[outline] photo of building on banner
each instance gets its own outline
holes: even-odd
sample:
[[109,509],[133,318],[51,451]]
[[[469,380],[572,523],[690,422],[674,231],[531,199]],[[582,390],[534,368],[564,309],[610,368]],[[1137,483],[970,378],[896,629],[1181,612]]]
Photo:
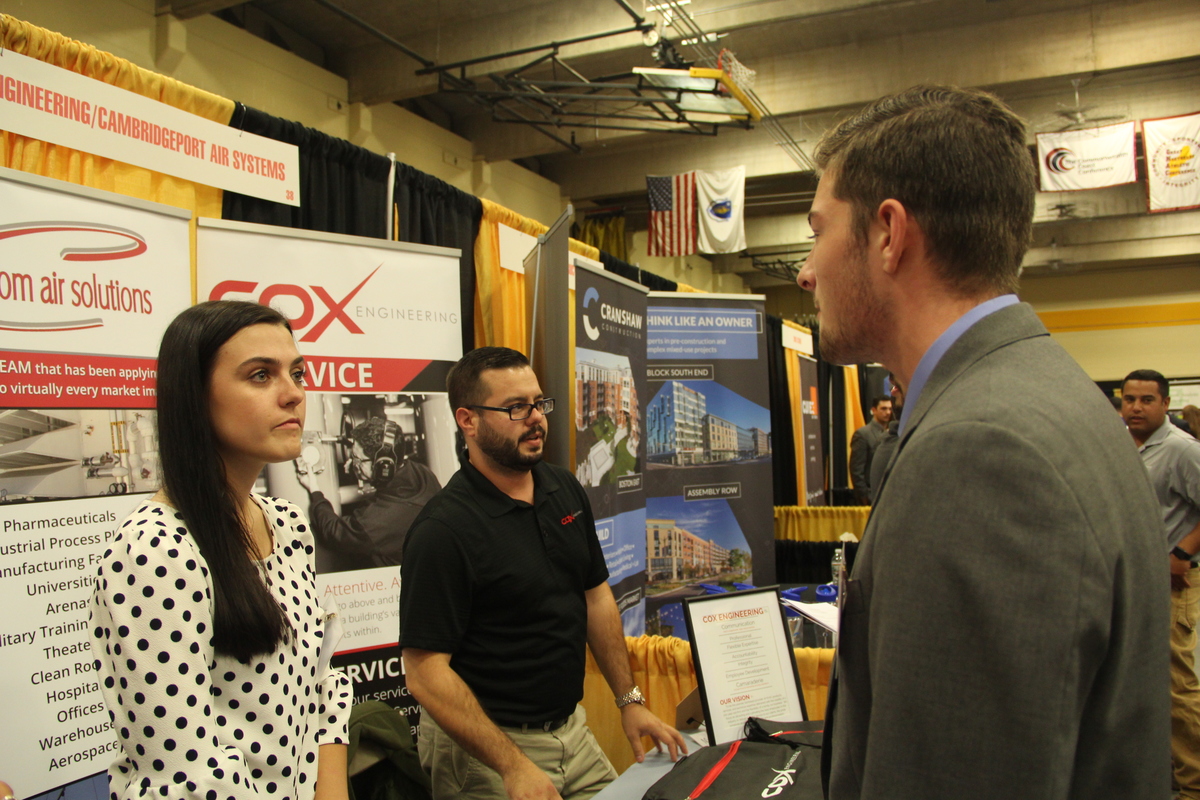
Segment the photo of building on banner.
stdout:
[[0,729],[4,779],[28,795],[46,792],[106,770],[119,748],[95,674],[87,615],[100,557],[123,519],[159,482],[155,411],[157,349],[166,324],[191,303],[187,212],[7,170],[0,172],[0,324],[5,333],[0,358],[0,598],[6,610],[0,631],[5,666],[0,678],[0,702],[14,723]]
[[1145,162],[1147,166],[1147,183],[1149,210],[1153,212],[1200,208],[1200,113],[1183,116],[1142,121]]
[[575,257],[576,338],[574,394],[576,449],[575,472],[590,501],[599,539],[626,636],[641,636],[645,631],[645,532],[646,508],[643,478],[646,457],[644,423],[640,411],[646,391],[646,288],[604,271],[598,263],[590,267],[581,257]]
[[769,393],[763,320],[764,302],[759,295],[703,295],[650,292],[647,313],[646,490],[647,602],[647,633],[687,637],[680,601],[689,596],[774,582],[773,490]]
[[445,391],[445,375],[461,354],[458,251],[330,234],[315,234],[241,223],[201,220],[197,237],[197,286],[200,300],[247,299],[275,307],[289,318],[306,365],[307,398],[301,458],[267,466],[255,491],[293,501],[308,513],[315,542],[318,591],[338,602],[344,633],[332,662],[352,679],[355,701],[381,700],[404,712],[415,725],[420,710],[405,688],[398,645],[400,572],[405,534],[418,513],[459,468],[454,448],[456,429]]

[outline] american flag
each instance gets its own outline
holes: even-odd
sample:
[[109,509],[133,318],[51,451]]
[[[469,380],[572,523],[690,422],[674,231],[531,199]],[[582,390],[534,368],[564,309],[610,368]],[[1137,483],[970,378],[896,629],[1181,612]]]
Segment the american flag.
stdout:
[[696,253],[696,184],[694,171],[671,176],[646,176],[649,204],[649,231],[648,256],[684,256]]

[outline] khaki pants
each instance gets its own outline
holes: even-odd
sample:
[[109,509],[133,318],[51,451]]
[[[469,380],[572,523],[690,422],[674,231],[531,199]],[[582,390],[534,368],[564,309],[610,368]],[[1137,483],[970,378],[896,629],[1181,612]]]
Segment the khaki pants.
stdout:
[[[508,727],[501,728],[527,757],[547,774],[564,800],[588,800],[616,778],[616,773],[586,725],[586,713],[578,706],[566,725],[552,732],[526,732]],[[473,800],[508,800],[500,775],[470,755],[447,735],[429,714],[422,714],[418,739],[418,751],[422,767],[431,775],[433,799],[466,798]]]
[[1197,619],[1200,614],[1200,567],[1192,567],[1187,574],[1191,586],[1182,590],[1172,590],[1171,666],[1172,720],[1171,750],[1175,782],[1179,785],[1180,797],[1189,800],[1200,800],[1200,685],[1195,672],[1194,653],[1197,643]]

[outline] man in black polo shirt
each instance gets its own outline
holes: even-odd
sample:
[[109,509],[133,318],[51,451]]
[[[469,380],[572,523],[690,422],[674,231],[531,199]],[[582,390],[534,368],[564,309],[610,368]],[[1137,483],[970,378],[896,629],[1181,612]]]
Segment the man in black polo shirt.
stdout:
[[479,348],[465,355],[447,376],[449,399],[467,446],[459,471],[425,507],[408,532],[402,569],[401,638],[408,688],[424,708],[418,746],[422,764],[431,774],[434,798],[590,798],[616,776],[586,725],[580,708],[587,643],[621,707],[622,724],[638,761],[643,760],[642,735],[667,745],[673,760],[684,743],[680,734],[648,711],[632,678],[620,620],[585,493],[570,472],[542,461],[547,415],[552,409],[524,355],[506,348]]

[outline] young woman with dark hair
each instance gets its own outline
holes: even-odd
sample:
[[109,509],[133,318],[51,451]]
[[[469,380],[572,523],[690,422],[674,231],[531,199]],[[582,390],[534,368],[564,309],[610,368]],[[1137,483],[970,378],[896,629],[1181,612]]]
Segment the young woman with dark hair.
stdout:
[[254,796],[295,800],[345,800],[347,723],[350,709],[349,680],[328,666],[334,640],[331,609],[323,608],[316,592],[312,536],[301,510],[286,501],[258,496],[251,491],[262,466],[298,457],[304,420],[304,365],[285,317],[268,307],[236,300],[201,303],[181,313],[168,327],[159,351],[157,409],[162,489],[127,518],[102,559],[90,613],[97,668],[122,752],[109,770],[111,798],[158,797],[221,800]]

